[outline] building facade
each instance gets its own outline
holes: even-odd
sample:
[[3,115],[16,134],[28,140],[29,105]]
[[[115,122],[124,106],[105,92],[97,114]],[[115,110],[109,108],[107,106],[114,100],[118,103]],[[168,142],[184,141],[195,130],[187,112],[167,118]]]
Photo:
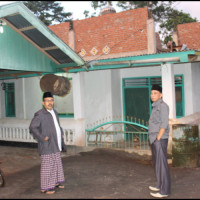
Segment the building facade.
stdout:
[[[193,50],[181,52],[161,53],[157,53],[157,48],[160,47],[159,39],[156,33],[153,19],[149,19],[147,7],[117,13],[113,12],[82,20],[78,20],[71,22],[67,22],[49,27],[55,34],[86,62],[86,68],[82,68],[80,64],[76,65],[70,63],[58,66],[63,72],[57,75],[65,76],[71,79],[72,88],[70,93],[64,97],[59,97],[55,96],[55,107],[60,114],[61,125],[64,129],[66,134],[66,142],[69,144],[86,146],[86,130],[96,126],[104,122],[124,120],[124,116],[146,122],[149,118],[151,111],[150,91],[152,84],[159,84],[163,86],[163,99],[170,105],[170,120],[174,120],[200,112],[200,104],[199,106],[200,93],[198,87],[199,83],[200,67],[198,52]],[[17,131],[19,127],[23,127],[26,134],[29,124],[35,112],[42,107],[41,101],[42,93],[40,86],[40,80],[41,76],[27,78],[23,77],[18,79],[0,80],[1,84],[3,81],[7,84],[8,90],[0,90],[1,97],[0,112],[1,136],[10,135]],[[10,112],[8,104],[8,95],[13,95],[12,108]],[[110,129],[116,131],[123,130],[125,126],[115,126]],[[169,148],[171,152],[172,132],[171,130]],[[17,141],[26,139],[21,138]]]

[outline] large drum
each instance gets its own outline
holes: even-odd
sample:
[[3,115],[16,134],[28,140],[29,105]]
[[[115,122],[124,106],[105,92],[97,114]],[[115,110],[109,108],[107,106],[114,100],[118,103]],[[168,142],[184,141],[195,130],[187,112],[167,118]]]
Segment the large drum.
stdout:
[[40,87],[43,92],[50,92],[54,95],[63,96],[67,95],[70,91],[71,87],[71,84],[68,78],[66,77],[61,76],[57,76],[53,74],[45,74],[40,80]]

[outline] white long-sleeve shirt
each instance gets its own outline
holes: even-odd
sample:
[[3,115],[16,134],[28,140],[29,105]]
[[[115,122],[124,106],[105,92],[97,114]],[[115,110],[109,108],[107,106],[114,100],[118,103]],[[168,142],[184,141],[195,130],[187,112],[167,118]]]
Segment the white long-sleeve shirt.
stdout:
[[57,120],[55,113],[53,109],[51,110],[46,109],[51,113],[51,114],[53,118],[56,130],[57,136],[58,145],[60,152],[62,150],[61,137],[61,132],[60,127]]

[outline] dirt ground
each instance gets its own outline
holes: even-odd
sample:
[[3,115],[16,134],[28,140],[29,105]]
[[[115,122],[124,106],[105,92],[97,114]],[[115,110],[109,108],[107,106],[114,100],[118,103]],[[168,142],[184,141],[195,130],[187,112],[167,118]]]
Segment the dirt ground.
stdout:
[[[65,153],[62,156],[64,171],[66,180],[65,185],[65,189],[57,189],[55,194],[52,195],[40,194],[40,159],[36,148],[25,148],[0,146],[0,160],[4,163],[0,165],[6,174],[6,185],[4,188],[0,188],[0,198],[9,199],[7,198],[18,199],[37,199],[35,198],[45,199],[49,198],[56,199],[136,199],[155,199],[150,196],[148,186],[155,184],[155,177],[151,159],[148,157],[142,157],[122,151],[106,149],[96,149],[92,151],[76,153],[73,154]],[[179,168],[170,166],[171,182],[171,194],[167,199],[189,199],[200,198],[200,168]]]

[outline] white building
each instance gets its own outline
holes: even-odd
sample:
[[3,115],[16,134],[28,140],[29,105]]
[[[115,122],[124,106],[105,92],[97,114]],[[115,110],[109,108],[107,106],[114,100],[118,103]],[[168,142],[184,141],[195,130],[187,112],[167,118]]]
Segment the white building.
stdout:
[[[124,117],[135,118],[138,123],[142,124],[141,120],[148,121],[151,110],[150,92],[152,84],[162,84],[163,90],[163,99],[170,107],[170,124],[193,114],[190,122],[199,119],[199,115],[195,115],[200,111],[200,103],[199,105],[200,93],[199,87],[200,65],[199,52],[192,50],[179,52],[157,53],[149,45],[144,55],[124,54],[123,58],[121,54],[113,56],[106,55],[101,59],[96,59],[96,63],[84,63],[90,57],[82,58],[79,56],[68,46],[36,18],[20,3],[16,3],[1,7],[0,19],[7,23],[4,26],[4,33],[0,35],[0,41],[2,45],[0,47],[1,58],[0,65],[0,84],[4,83],[6,88],[0,87],[0,140],[13,141],[36,142],[30,135],[28,128],[31,120],[35,112],[42,108],[42,91],[40,87],[40,78],[47,73],[52,73],[70,78],[72,86],[71,93],[63,97],[55,96],[55,108],[60,114],[61,125],[65,131],[67,144],[85,146],[87,138],[86,129],[91,129],[101,124],[112,121],[124,121]],[[120,131],[126,127],[118,125],[111,127],[107,126],[107,130]],[[151,26],[152,32],[147,36],[147,41],[151,41],[149,37],[155,38],[154,30]],[[170,135],[170,139],[169,152],[171,152],[172,138],[172,129]],[[21,27],[18,26],[19,23],[25,26]],[[44,39],[40,37],[43,34]]]

